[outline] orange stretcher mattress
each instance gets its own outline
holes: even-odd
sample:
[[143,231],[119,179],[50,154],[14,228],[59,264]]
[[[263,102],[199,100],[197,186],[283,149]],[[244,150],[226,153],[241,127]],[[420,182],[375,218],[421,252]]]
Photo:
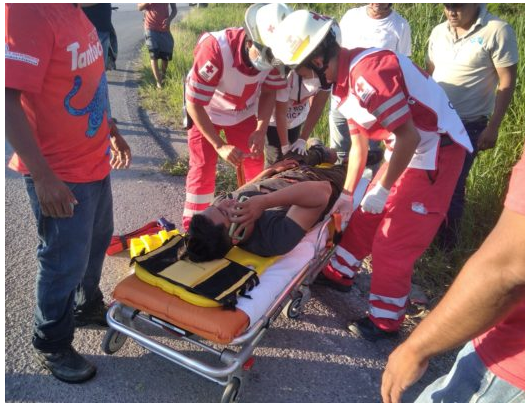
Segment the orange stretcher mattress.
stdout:
[[200,307],[188,303],[173,295],[169,294],[158,288],[143,282],[133,274],[124,279],[117,285],[113,294],[114,299],[130,307],[137,309],[154,316],[183,329],[219,344],[228,344],[235,338],[244,333],[249,325],[249,316],[241,310],[225,310],[221,307],[211,308]]

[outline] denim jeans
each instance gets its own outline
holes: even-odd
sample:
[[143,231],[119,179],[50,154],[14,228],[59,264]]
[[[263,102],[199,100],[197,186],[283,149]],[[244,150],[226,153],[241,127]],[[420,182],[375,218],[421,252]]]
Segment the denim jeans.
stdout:
[[[331,107],[329,117],[330,143],[330,147],[336,149],[338,158],[337,164],[342,164],[344,160],[348,158],[349,150],[350,152],[351,142],[347,119],[338,111],[332,106]],[[370,151],[381,151],[381,141],[369,140],[369,147]],[[374,174],[379,170],[380,163],[370,167]]]
[[87,183],[66,183],[78,202],[74,209],[74,215],[70,218],[51,218],[43,215],[36,194],[32,177],[24,177],[33,212],[36,218],[39,241],[37,248],[38,272],[37,271],[35,322],[33,336],[34,347],[46,352],[52,352],[63,349],[72,343],[74,331],[74,310],[90,308],[104,299],[99,287],[104,257],[113,232],[113,217],[111,184],[109,176],[100,181]]
[[107,68],[108,61],[108,57],[110,42],[110,32],[102,31],[98,31],[97,29],[97,35],[98,33],[99,40],[102,46],[103,51],[104,63],[105,68]]
[[459,232],[459,228],[464,209],[465,201],[466,182],[475,158],[478,152],[477,143],[480,135],[486,127],[487,123],[487,119],[486,118],[473,122],[463,123],[474,149],[472,153],[467,152],[461,173],[458,179],[457,184],[452,197],[446,220],[441,227],[439,234],[443,245],[448,248],[451,248],[457,244],[457,239]]
[[487,368],[477,354],[472,343],[471,341],[459,352],[454,365],[448,375],[443,376],[428,386],[419,396],[415,401],[417,403],[459,402],[464,403],[476,402],[481,403],[494,403],[525,402],[525,391],[518,388],[495,375]]

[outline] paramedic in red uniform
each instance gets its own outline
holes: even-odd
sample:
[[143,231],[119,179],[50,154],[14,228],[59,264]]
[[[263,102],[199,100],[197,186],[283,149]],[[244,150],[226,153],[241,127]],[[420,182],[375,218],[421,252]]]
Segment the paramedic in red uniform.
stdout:
[[348,328],[354,333],[371,341],[395,336],[404,318],[410,289],[413,264],[430,244],[445,215],[467,151],[472,151],[472,147],[461,121],[451,106],[443,90],[426,74],[406,57],[388,50],[373,48],[343,49],[338,44],[338,28],[333,20],[305,10],[298,10],[286,17],[277,29],[275,37],[285,39],[272,45],[273,55],[285,64],[294,67],[300,76],[311,77],[312,71],[319,76],[321,83],[331,83],[333,96],[338,100],[338,111],[347,118],[352,141],[347,175],[343,191],[333,210],[339,210],[347,219],[350,214],[353,194],[365,166],[369,139],[385,141],[387,147],[386,162],[373,179],[361,204],[361,209],[354,211],[342,240],[324,273],[325,277],[333,280],[343,286],[349,287],[364,258],[372,253],[373,267],[368,316],[350,323]]
[[[187,110],[194,123],[188,132],[190,167],[186,183],[186,200],[183,215],[183,227],[187,228],[192,216],[203,211],[210,205],[214,196],[217,155],[235,167],[242,165],[247,182],[262,171],[264,160],[263,153],[265,137],[271,114],[274,108],[276,91],[286,87],[286,81],[265,58],[264,48],[250,38],[243,28],[228,28],[218,32],[203,33],[194,51],[194,63],[187,78],[186,91]],[[225,132],[226,142],[219,136],[221,129]]]

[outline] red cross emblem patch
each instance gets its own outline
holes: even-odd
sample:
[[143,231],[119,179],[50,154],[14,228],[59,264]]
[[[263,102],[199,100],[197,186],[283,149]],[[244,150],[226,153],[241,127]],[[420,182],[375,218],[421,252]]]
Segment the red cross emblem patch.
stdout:
[[361,100],[364,104],[376,91],[362,76],[360,76],[355,83],[354,90],[356,94]]
[[215,75],[218,71],[218,69],[211,61],[207,61],[201,68],[198,73],[201,78],[209,82]]

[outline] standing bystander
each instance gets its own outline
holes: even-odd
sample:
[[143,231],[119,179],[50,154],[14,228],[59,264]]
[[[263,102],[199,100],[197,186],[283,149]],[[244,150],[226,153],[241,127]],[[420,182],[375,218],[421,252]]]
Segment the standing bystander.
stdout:
[[112,197],[109,172],[111,168],[123,168],[129,165],[131,154],[127,144],[117,131],[110,131],[107,86],[101,45],[95,29],[77,4],[5,4],[6,42],[5,61],[6,137],[15,152],[9,163],[9,167],[23,174],[32,209],[37,221],[39,244],[37,248],[38,269],[36,281],[36,308],[32,342],[37,362],[62,381],[77,383],[88,380],[96,374],[96,367],[75,351],[72,345],[75,327],[94,323],[106,326],[103,296],[99,286],[105,252],[109,244],[113,229]]
[[112,29],[112,21],[111,23],[112,10],[111,3],[97,3],[93,4],[89,3],[81,4],[84,12],[88,18],[95,27],[102,46],[105,68],[108,69],[108,55],[110,44],[110,37]]
[[516,83],[518,55],[516,35],[510,25],[489,13],[483,4],[465,3],[463,4],[445,4],[445,13],[447,21],[436,26],[430,34],[427,63],[427,70],[443,88],[464,124],[474,148],[473,152],[467,154],[462,171],[454,192],[446,220],[442,226],[439,234],[443,247],[448,250],[452,249],[456,244],[465,201],[466,179],[478,151],[493,148],[497,140],[499,128],[512,98]]
[[[144,12],[144,25],[146,45],[149,51],[151,66],[156,82],[158,89],[162,88],[163,83],[167,70],[168,64],[173,55],[174,42],[173,37],[170,31],[170,24],[177,14],[177,8],[175,3],[138,3],[138,9]],[[159,58],[162,61],[160,69],[158,64]]]
[[[385,48],[409,56],[411,55],[411,33],[409,24],[400,14],[393,10],[390,3],[372,3],[360,7],[349,9],[340,20],[341,37],[341,46],[348,49],[359,48]],[[330,146],[338,151],[339,162],[347,159],[350,148],[350,135],[346,119],[337,109],[337,102],[332,97],[329,118],[330,140]],[[381,153],[380,141],[370,140],[370,150],[376,154]],[[373,169],[375,174],[378,168],[374,165]]]

